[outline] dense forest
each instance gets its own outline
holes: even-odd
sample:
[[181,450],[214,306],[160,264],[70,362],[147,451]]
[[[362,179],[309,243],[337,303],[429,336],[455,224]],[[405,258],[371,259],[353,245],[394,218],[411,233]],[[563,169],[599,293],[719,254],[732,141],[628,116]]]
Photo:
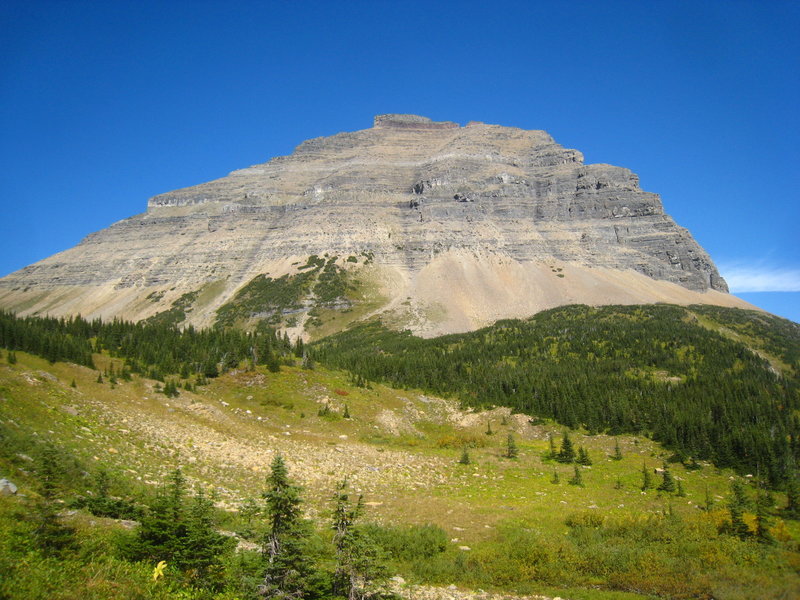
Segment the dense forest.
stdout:
[[314,344],[314,357],[324,364],[349,370],[357,381],[380,381],[396,387],[412,387],[459,398],[464,406],[483,407],[500,404],[524,413],[552,419],[570,428],[584,427],[591,433],[643,433],[675,450],[679,460],[712,460],[716,465],[759,474],[777,486],[793,474],[800,455],[800,385],[800,326],[762,313],[715,307],[644,306],[591,308],[580,305],[549,310],[526,320],[506,320],[476,332],[424,339],[392,331],[377,323],[364,324]]
[[253,332],[219,328],[196,330],[191,327],[180,329],[174,325],[157,321],[134,323],[118,320],[106,323],[98,319],[90,322],[80,317],[61,318],[17,317],[12,313],[0,311],[0,346],[12,351],[25,351],[44,357],[51,362],[66,361],[94,368],[92,353],[107,351],[111,357],[123,359],[125,371],[144,375],[161,381],[168,375],[213,377],[246,361],[252,366],[265,365],[273,370],[278,368],[281,357],[293,351],[302,357],[303,343],[291,344],[287,337],[279,337],[274,329],[262,327]]

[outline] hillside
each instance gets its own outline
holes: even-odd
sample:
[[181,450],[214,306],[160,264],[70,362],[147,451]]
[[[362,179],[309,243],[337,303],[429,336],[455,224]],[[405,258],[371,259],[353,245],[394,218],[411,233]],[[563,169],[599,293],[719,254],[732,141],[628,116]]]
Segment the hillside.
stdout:
[[[307,351],[264,333],[264,341],[279,363],[219,365],[219,376],[181,378],[179,361],[157,381],[136,373],[148,351],[140,341],[154,336],[143,326],[89,324],[84,333],[102,341],[103,353],[90,353],[92,367],[43,359],[25,352],[4,350],[0,362],[0,474],[20,488],[16,495],[0,497],[0,568],[10,575],[0,582],[0,592],[10,598],[133,598],[248,598],[244,575],[259,570],[257,553],[226,559],[216,588],[201,588],[191,574],[170,569],[164,582],[148,582],[155,562],[136,563],[118,557],[116,539],[131,535],[128,522],[92,516],[85,508],[70,508],[76,498],[98,493],[95,481],[100,468],[110,473],[112,495],[145,506],[178,466],[195,492],[214,489],[218,528],[239,532],[240,548],[257,548],[264,523],[247,516],[248,498],[260,503],[273,458],[283,454],[292,479],[303,486],[304,513],[314,521],[317,530],[314,554],[324,564],[331,559],[329,526],[335,485],[346,476],[354,493],[364,493],[366,530],[390,553],[389,574],[402,576],[408,584],[393,584],[404,598],[489,598],[478,590],[576,599],[690,598],[786,598],[800,593],[799,525],[788,510],[785,484],[769,485],[769,473],[722,470],[701,456],[683,456],[651,439],[651,428],[631,433],[600,426],[591,431],[575,423],[569,435],[576,452],[582,448],[592,465],[559,462],[565,427],[540,412],[498,406],[501,394],[462,402],[483,378],[489,390],[496,387],[486,366],[491,363],[507,376],[497,385],[514,384],[514,363],[528,369],[540,343],[559,346],[545,362],[557,366],[571,355],[584,362],[578,331],[602,354],[582,325],[589,322],[626,367],[621,374],[652,395],[655,386],[704,385],[702,372],[707,366],[753,390],[765,386],[764,370],[775,380],[765,393],[776,394],[785,386],[787,402],[797,402],[798,335],[794,324],[763,315],[698,307],[568,308],[524,322],[508,322],[471,334],[423,341],[369,326],[334,337]],[[50,444],[58,450],[55,496],[63,501],[61,521],[76,527],[81,549],[54,561],[37,549],[26,525],[38,514],[25,508],[48,489],[42,458]],[[466,383],[443,396],[426,391],[426,363],[443,375],[437,386],[448,387],[450,374],[433,357],[448,347],[447,361]],[[793,434],[797,422],[766,411],[759,394],[746,407],[754,422],[745,429],[758,441],[762,419]],[[359,379],[358,356],[380,357],[405,389],[386,387],[368,370]],[[732,481],[744,484],[746,534],[734,534],[725,524],[731,517]],[[618,334],[647,342],[619,344],[612,335],[621,319],[630,325]],[[475,359],[471,379],[462,356],[469,348],[486,359]],[[335,358],[352,363],[353,373],[322,366]],[[80,323],[62,323],[79,350]],[[660,348],[669,331],[682,338],[684,346]],[[580,376],[558,378],[578,398]],[[757,515],[776,541],[759,543]],[[551,337],[541,333],[557,315],[561,326]],[[666,466],[677,488],[660,490]],[[420,360],[405,367],[394,361],[400,354]],[[738,353],[731,371],[724,371],[729,352]],[[350,355],[344,352],[344,335],[353,336]],[[534,379],[543,382],[555,372],[539,371]],[[642,490],[644,468],[653,486]],[[174,393],[165,386],[177,380],[182,384]],[[49,324],[53,349],[58,328]],[[175,332],[182,339],[195,339],[197,334]],[[168,346],[190,352],[186,342]],[[517,454],[509,459],[509,435]],[[653,346],[669,351],[650,357]],[[593,388],[597,394],[608,381],[598,381]],[[20,552],[26,552],[26,568],[20,567]],[[675,330],[678,322],[698,329]],[[719,364],[710,362],[715,347]],[[581,485],[569,484],[580,473]]]

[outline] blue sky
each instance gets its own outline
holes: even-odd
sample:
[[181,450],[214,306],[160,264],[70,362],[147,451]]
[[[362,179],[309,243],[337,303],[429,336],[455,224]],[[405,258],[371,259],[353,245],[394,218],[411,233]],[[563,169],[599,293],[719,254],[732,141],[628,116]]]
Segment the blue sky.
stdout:
[[366,128],[375,114],[399,111],[466,123],[469,119],[550,132],[560,144],[581,150],[588,161],[626,166],[640,175],[642,188],[661,194],[666,210],[705,247],[740,296],[772,312],[800,322],[800,213],[797,178],[800,161],[800,2],[641,2],[430,2],[169,2],[6,1],[0,5],[0,199],[0,276],[76,244],[87,234],[145,210],[149,196],[223,176],[228,172],[286,154],[307,138]]

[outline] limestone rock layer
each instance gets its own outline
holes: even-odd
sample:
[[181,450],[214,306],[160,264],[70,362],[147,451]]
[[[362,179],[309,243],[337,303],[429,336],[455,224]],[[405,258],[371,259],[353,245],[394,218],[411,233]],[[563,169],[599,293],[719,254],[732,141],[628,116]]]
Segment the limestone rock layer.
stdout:
[[[736,303],[706,252],[664,212],[659,195],[640,190],[638,177],[628,169],[604,164],[584,164],[581,152],[561,147],[545,132],[471,122],[465,126],[412,115],[380,115],[370,129],[304,141],[291,155],[240,170],[224,178],[150,198],[146,211],[88,236],[77,246],[0,279],[0,305],[24,313],[75,314],[143,318],[161,310],[182,293],[214,287],[192,316],[197,325],[212,322],[214,311],[257,274],[289,274],[308,255],[371,256],[388,305],[438,303],[447,314],[434,326],[426,320],[416,328],[423,333],[468,329],[504,316],[523,316],[557,304],[668,301]],[[473,293],[483,305],[451,310],[454,298]],[[571,268],[583,283],[571,286]],[[461,278],[456,272],[466,269],[473,275]],[[625,273],[629,280],[608,284]],[[509,295],[513,289],[526,297]],[[606,292],[593,297],[595,288]],[[439,265],[450,265],[443,274]]]

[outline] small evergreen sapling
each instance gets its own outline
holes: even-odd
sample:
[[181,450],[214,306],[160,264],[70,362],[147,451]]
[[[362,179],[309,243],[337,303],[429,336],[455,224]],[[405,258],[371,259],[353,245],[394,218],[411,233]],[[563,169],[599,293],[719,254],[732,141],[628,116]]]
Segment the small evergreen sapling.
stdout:
[[466,446],[463,446],[461,456],[458,462],[459,464],[468,465],[471,463],[471,459]]
[[582,475],[580,467],[576,464],[574,467],[574,473],[573,477],[569,480],[568,484],[583,487],[583,482]]
[[614,453],[612,457],[613,460],[619,461],[623,459],[623,457],[619,443],[619,440],[615,438],[615,449]]
[[590,466],[593,464],[585,448],[581,446],[578,451],[578,456],[576,460],[578,464],[586,466]]
[[510,432],[507,437],[507,446],[506,450],[505,457],[510,459],[514,459],[518,457],[518,450],[513,436]]
[[642,473],[642,484],[641,488],[643,492],[653,487],[652,475],[651,475],[650,471],[645,462],[643,462]]

